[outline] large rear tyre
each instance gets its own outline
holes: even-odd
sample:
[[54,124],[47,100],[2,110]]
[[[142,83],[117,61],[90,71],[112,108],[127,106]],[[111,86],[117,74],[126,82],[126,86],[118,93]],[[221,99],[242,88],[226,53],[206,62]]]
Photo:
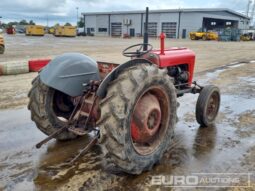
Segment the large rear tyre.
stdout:
[[2,45],[0,45],[0,54],[4,54],[5,50],[5,47]]
[[207,127],[213,125],[215,122],[216,117],[217,117],[220,106],[220,99],[221,101],[220,95],[220,91],[218,87],[212,85],[208,85],[203,88],[198,98],[196,106],[196,119],[199,124],[204,127]]
[[[67,122],[62,118],[68,119],[72,112],[74,108],[70,100],[69,96],[65,94],[47,86],[43,84],[38,76],[34,79],[32,83],[32,87],[28,95],[30,99],[29,101],[28,108],[31,112],[31,119],[35,122],[37,126],[41,131],[47,135],[49,135],[53,133],[57,130],[67,125]],[[69,131],[65,131],[56,137],[55,138],[59,140],[67,140],[76,138],[77,136]]]
[[100,131],[100,139],[102,150],[105,155],[106,169],[112,168],[119,170],[132,174],[138,174],[146,170],[150,170],[154,164],[160,160],[163,154],[171,145],[174,133],[174,128],[177,120],[176,113],[177,104],[176,99],[176,92],[172,80],[167,74],[167,70],[162,70],[153,65],[140,64],[142,65],[129,68],[122,72],[108,87],[106,98],[102,100],[100,104],[101,110],[101,118],[98,124]]

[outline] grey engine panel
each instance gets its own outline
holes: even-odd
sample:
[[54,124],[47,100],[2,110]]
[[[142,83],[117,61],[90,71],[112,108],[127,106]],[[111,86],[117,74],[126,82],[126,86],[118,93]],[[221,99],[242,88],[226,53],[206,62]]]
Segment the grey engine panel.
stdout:
[[99,72],[96,61],[93,60],[87,56],[77,53],[68,53],[57,57],[50,62],[40,73],[40,78],[42,82],[48,86],[63,92],[68,95],[73,97],[82,95],[84,88],[83,84],[89,83],[90,80],[100,80]]

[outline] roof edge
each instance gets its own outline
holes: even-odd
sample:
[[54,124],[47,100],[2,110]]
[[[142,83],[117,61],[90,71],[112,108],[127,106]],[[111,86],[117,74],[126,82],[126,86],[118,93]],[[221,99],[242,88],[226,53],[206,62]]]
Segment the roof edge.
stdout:
[[[228,12],[235,15],[248,19],[250,19],[249,17],[243,14],[233,10],[226,8],[186,8],[184,9],[166,9],[154,10],[150,10],[151,13],[168,13],[185,12],[210,12],[223,11]],[[86,16],[95,15],[111,15],[128,14],[140,14],[145,13],[145,10],[134,10],[132,11],[117,11],[99,12],[91,12],[81,13],[81,14]]]

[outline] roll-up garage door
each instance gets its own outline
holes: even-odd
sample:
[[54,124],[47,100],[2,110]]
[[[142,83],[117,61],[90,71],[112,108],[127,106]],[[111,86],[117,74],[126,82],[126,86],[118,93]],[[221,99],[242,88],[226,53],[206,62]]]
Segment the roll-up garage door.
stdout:
[[111,23],[111,36],[121,36],[122,34],[122,23]]
[[176,33],[177,23],[175,22],[163,22],[162,25],[162,32],[163,32],[165,33],[167,38],[176,38]]
[[157,23],[155,22],[149,22],[148,25],[148,36],[151,37],[157,37]]

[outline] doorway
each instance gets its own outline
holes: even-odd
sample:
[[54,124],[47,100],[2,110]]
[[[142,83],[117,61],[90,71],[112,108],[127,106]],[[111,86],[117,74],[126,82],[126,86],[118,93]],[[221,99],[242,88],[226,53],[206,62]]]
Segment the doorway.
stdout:
[[186,29],[183,29],[182,34],[182,39],[186,39],[186,35],[187,31]]
[[130,35],[131,37],[135,37],[135,29],[134,28],[130,28]]

